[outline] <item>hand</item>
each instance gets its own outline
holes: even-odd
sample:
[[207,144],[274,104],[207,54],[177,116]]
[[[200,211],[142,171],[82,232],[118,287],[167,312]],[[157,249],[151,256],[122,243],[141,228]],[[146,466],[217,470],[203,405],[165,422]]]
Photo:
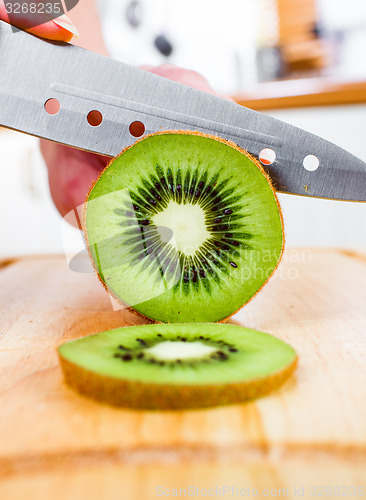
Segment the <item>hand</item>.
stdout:
[[[14,26],[29,32],[37,36],[47,39],[69,42],[74,36],[77,37],[78,35],[76,28],[72,22],[65,14],[53,19],[45,13],[41,12],[31,13],[33,14],[23,13],[20,8],[20,13],[13,13],[6,9],[7,0],[0,0],[0,20],[4,21]],[[34,0],[31,2],[37,6],[42,5],[44,6],[44,2],[40,0]],[[28,2],[25,1],[24,5],[28,6]]]
[[[55,204],[60,213],[64,216],[76,207],[84,203],[89,190],[110,159],[110,158],[90,153],[85,152],[44,140],[41,140],[41,149],[48,168],[50,189]],[[203,76],[196,72],[166,64],[158,67],[144,66],[141,68],[153,73],[190,86],[209,93],[216,94]],[[121,143],[121,150],[124,148]]]
[[[41,151],[44,157],[48,170],[51,194],[57,209],[64,216],[78,206],[84,203],[89,190],[111,158],[82,151],[45,140],[41,140]],[[34,27],[35,21],[34,16],[31,20],[24,14],[12,14],[10,18],[5,8],[6,0],[0,0],[0,19],[40,37],[49,39],[69,42],[75,36],[79,36],[75,26],[66,15],[51,19],[45,15],[38,15],[37,20],[38,25]],[[96,6],[94,0],[80,0],[78,6],[72,12],[73,18],[77,20],[76,24],[80,27],[82,35],[78,41],[78,45],[106,54],[106,49],[102,38]],[[212,94],[216,94],[203,76],[196,72],[166,64],[157,67],[143,66],[142,69]],[[35,0],[35,3],[43,3],[39,0]]]

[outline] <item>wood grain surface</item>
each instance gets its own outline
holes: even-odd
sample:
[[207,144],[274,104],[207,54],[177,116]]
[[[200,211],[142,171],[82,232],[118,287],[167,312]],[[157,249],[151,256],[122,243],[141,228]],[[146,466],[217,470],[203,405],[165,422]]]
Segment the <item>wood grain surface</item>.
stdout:
[[268,332],[290,343],[298,352],[300,359],[297,371],[279,391],[256,401],[241,405],[183,412],[150,412],[123,410],[99,404],[77,395],[64,384],[55,348],[65,341],[119,326],[141,324],[144,320],[126,310],[114,311],[108,296],[94,275],[71,272],[64,257],[50,256],[2,260],[0,268],[0,499],[149,499],[173,496],[214,497],[275,496],[312,498],[316,496],[332,496],[366,497],[366,255],[359,251],[292,249],[287,251],[277,273],[260,294],[229,321]]
[[366,102],[366,80],[353,81],[319,77],[301,79],[283,80],[259,83],[252,89],[232,96],[235,102],[243,106],[248,107],[257,111],[262,111],[274,109],[310,107],[360,104]]

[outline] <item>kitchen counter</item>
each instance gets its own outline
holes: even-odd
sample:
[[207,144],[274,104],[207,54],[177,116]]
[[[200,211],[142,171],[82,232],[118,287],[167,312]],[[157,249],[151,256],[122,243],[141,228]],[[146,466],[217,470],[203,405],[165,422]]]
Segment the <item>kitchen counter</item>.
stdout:
[[296,108],[314,106],[322,106],[366,103],[366,80],[359,80],[357,81],[337,79],[328,77],[321,78],[312,78],[298,79],[261,83],[253,87],[253,89],[232,96],[237,103],[244,106],[258,111],[262,111],[271,109]]
[[328,486],[335,492],[338,486],[349,498],[353,487],[363,487],[366,495],[366,363],[366,253],[332,249],[288,249],[275,276],[251,302],[229,321],[268,332],[290,343],[298,352],[300,359],[297,371],[277,392],[249,403],[205,410],[181,412],[149,412],[118,409],[97,403],[76,394],[64,384],[55,348],[65,341],[119,326],[142,324],[144,320],[126,310],[114,311],[108,296],[94,275],[71,272],[63,256],[46,256],[6,259],[0,262],[0,499],[109,499],[148,500],[161,496],[173,496],[173,489],[193,487],[203,494],[203,489],[226,487],[253,491],[275,490],[276,496],[295,497],[295,489],[304,491],[304,498],[311,498],[314,487],[319,496]]

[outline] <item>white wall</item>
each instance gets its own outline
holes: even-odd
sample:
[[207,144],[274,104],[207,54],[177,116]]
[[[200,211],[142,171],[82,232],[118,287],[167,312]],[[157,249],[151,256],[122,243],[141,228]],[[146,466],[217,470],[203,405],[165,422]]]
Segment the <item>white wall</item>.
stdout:
[[[38,140],[27,135],[1,129],[0,134],[0,256],[13,256],[29,254],[43,254],[63,252],[63,238],[61,230],[61,218],[54,206],[49,192],[47,172],[38,148]],[[66,233],[67,239],[72,247],[78,232],[70,227]]]
[[[61,227],[62,220],[55,209],[49,194],[46,170],[39,152],[37,139],[18,133],[0,130],[0,256],[63,252],[65,244],[68,251],[77,250],[81,241],[78,231],[70,227]],[[305,246],[319,245],[345,247],[366,247],[366,203],[354,203],[319,200],[288,195],[279,195],[284,212],[286,233],[288,245]],[[334,142],[350,151],[366,161],[366,106],[354,106],[287,110],[272,112],[271,115],[306,129]]]
[[[159,65],[167,62],[202,73],[216,90],[224,93],[237,91],[246,84],[251,84],[256,81],[255,51],[258,38],[274,29],[272,25],[263,30],[259,21],[260,10],[263,0],[198,0],[140,0],[141,24],[136,28],[129,26],[126,17],[126,11],[132,0],[100,0],[99,4],[103,22],[103,32],[109,51],[113,57],[133,65]],[[170,57],[166,58],[157,51],[154,45],[155,36],[164,34],[172,44],[174,49]]]

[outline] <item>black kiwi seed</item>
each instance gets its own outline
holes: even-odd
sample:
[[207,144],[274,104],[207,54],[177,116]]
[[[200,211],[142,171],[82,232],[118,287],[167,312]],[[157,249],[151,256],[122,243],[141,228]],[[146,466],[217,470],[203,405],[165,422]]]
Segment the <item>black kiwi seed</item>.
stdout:
[[141,221],[141,225],[146,226],[148,226],[150,224],[150,220],[146,219],[145,219]]
[[238,267],[236,263],[231,261],[230,264],[233,268],[237,268]]
[[234,212],[230,209],[225,209],[223,213],[226,215],[229,215],[233,213]]
[[136,341],[137,341],[141,344],[139,345],[145,346],[147,345],[145,341],[143,339],[137,338],[136,337]]
[[144,353],[142,352],[141,352],[137,354],[137,358],[140,359],[142,359],[144,357]]
[[212,359],[223,361],[228,359],[228,358],[227,354],[222,351],[218,351],[214,353],[211,356]]
[[131,361],[133,358],[134,357],[130,354],[124,354],[126,355],[122,356],[122,360],[125,361]]
[[232,347],[228,349],[230,350],[228,351],[233,352],[237,352],[239,351],[235,348]]

